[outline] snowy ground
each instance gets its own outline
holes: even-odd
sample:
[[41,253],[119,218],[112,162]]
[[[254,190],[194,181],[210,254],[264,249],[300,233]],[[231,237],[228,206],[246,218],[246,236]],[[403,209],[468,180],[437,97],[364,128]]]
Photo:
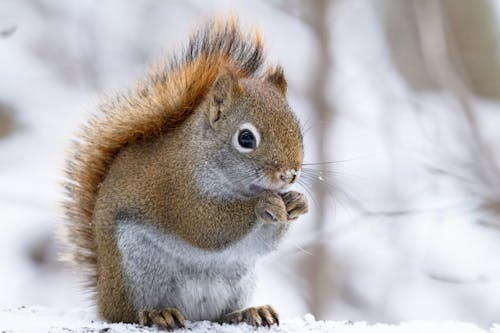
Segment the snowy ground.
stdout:
[[[398,325],[379,324],[371,325],[361,322],[316,321],[313,315],[307,314],[302,318],[284,319],[279,327],[275,326],[270,328],[262,327],[256,329],[245,324],[235,325],[221,325],[209,322],[199,322],[187,323],[185,331],[211,333],[215,332],[228,333],[261,332],[324,332],[347,333],[397,333],[401,332],[410,333],[424,332],[429,333],[433,332],[440,333],[500,333],[500,325],[495,325],[488,331],[479,328],[473,324],[457,322],[441,322],[419,321],[402,323]],[[41,308],[33,308],[22,307],[15,309],[0,309],[0,329],[2,333],[61,332],[109,333],[156,332],[156,328],[145,328],[137,325],[127,324],[110,324],[93,319],[93,314],[87,310],[78,310],[66,311]]]

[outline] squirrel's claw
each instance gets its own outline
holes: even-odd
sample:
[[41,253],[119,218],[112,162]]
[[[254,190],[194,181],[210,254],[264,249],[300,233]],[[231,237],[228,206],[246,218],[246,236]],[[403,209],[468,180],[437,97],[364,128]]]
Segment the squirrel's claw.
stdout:
[[273,324],[277,324],[279,327],[279,320],[278,315],[275,311],[271,306],[267,305],[268,306],[263,306],[258,308],[259,315],[260,315],[263,321],[263,325],[269,327]]
[[274,309],[269,305],[264,305],[266,306],[252,307],[242,310],[232,312],[224,316],[223,322],[228,323],[235,324],[243,322],[255,327],[264,326],[269,327],[274,324],[279,325],[279,320],[278,315]]
[[258,202],[255,209],[256,214],[259,219],[263,221],[272,223],[275,222],[287,222],[287,214],[285,205],[282,198],[277,193],[266,191],[261,194]]
[[143,311],[139,312],[139,323],[144,326],[149,326],[156,325],[160,329],[171,331],[176,328],[185,328],[184,321],[185,321],[184,317],[178,309],[174,308],[164,308],[161,312],[157,310],[147,311]]
[[299,192],[294,191],[291,191],[281,194],[281,196],[285,204],[288,218],[288,220],[293,220],[297,219],[301,215],[307,213],[308,209],[308,203],[307,199],[305,195]]
[[256,207],[256,213],[258,218],[266,222],[285,222],[297,219],[301,215],[307,213],[308,209],[308,204],[306,196],[300,192],[292,191],[284,193],[278,193],[267,191],[262,193]]
[[139,319],[139,324],[143,326],[150,326],[151,324],[149,319],[149,315],[147,311],[140,311],[138,315]]

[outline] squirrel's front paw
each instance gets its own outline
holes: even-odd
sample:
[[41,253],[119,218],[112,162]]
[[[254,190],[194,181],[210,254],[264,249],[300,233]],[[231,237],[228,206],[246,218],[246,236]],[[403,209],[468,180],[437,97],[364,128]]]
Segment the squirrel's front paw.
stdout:
[[266,191],[261,194],[258,202],[255,209],[256,214],[257,218],[265,222],[285,222],[288,220],[287,216],[288,216],[286,208],[284,201],[280,195],[276,193],[270,191]]
[[280,194],[283,200],[286,207],[287,216],[288,220],[293,220],[297,219],[301,215],[307,213],[308,209],[308,203],[307,199],[305,195],[299,192],[294,191],[291,191],[281,194]]
[[152,324],[156,325],[159,329],[163,329],[171,331],[176,328],[185,328],[184,323],[185,319],[179,310],[175,308],[166,308],[161,311],[154,310],[150,311],[139,311],[139,323],[144,326],[151,326]]

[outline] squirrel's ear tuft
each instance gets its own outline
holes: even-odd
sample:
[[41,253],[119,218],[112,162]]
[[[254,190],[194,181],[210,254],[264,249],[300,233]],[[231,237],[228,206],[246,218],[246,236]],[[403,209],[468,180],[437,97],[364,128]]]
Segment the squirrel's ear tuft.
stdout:
[[283,69],[281,66],[277,65],[274,69],[268,72],[265,76],[265,81],[269,82],[278,88],[283,94],[284,95],[286,95],[287,91],[287,82],[285,78]]
[[241,95],[242,91],[242,88],[235,74],[228,70],[218,76],[213,85],[209,97],[209,117],[210,123],[213,127],[217,121],[221,119],[233,99]]

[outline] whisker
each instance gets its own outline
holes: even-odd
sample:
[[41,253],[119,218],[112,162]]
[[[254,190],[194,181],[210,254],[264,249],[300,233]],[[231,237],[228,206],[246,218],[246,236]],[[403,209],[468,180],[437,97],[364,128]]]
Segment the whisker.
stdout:
[[309,166],[324,165],[328,165],[340,163],[344,162],[342,161],[331,161],[329,162],[317,162],[307,163],[303,163],[302,166]]
[[306,176],[312,176],[319,179],[319,180],[323,180],[326,178],[333,178],[337,181],[343,178],[343,179],[347,178],[352,180],[356,180],[356,181],[361,179],[361,177],[343,172],[332,170],[317,169],[307,168],[303,168],[302,170],[302,174]]
[[306,192],[313,202],[315,207],[318,209],[319,209],[319,204],[316,199],[314,195],[313,194],[312,189],[311,189],[304,183],[302,179],[299,179],[297,182],[297,184],[301,186]]
[[257,183],[261,182],[264,178],[265,176],[264,172],[263,174],[262,174],[258,177],[257,178],[254,182]]
[[249,184],[254,181],[255,176],[259,174],[262,170],[262,168],[260,167],[254,169],[247,174],[236,180],[235,183],[239,184],[241,186],[245,186]]
[[309,256],[314,256],[314,254],[306,250],[302,247],[296,243],[291,244],[298,250],[303,253]]
[[[246,186],[250,184],[255,181],[256,181],[254,178],[264,169],[262,168],[257,168],[253,170],[253,171],[236,181],[238,183],[242,186]],[[258,181],[260,181],[260,180],[256,180]]]
[[366,156],[359,156],[347,159],[338,160],[334,161],[317,162],[313,162],[303,163],[302,166],[322,165],[329,165],[341,163],[351,162],[357,160],[366,158],[370,156],[370,155]]
[[306,172],[301,175],[304,181],[316,184],[322,188],[326,192],[327,196],[331,199],[333,203],[337,202],[339,204],[346,210],[350,207],[354,207],[358,208],[363,206],[354,198],[346,191],[342,187],[334,185],[334,183],[327,182],[329,178],[320,173],[308,173]]
[[362,180],[362,177],[357,175],[344,172],[335,170],[314,169],[310,168],[303,168],[301,171],[301,175],[304,175],[306,177],[313,177],[321,181],[325,180],[334,183],[349,181],[354,181],[356,182]]
[[306,121],[304,125],[302,126],[301,127],[301,132],[303,136],[307,136],[305,135],[312,129],[313,125],[311,122],[310,124],[311,118],[310,116]]

